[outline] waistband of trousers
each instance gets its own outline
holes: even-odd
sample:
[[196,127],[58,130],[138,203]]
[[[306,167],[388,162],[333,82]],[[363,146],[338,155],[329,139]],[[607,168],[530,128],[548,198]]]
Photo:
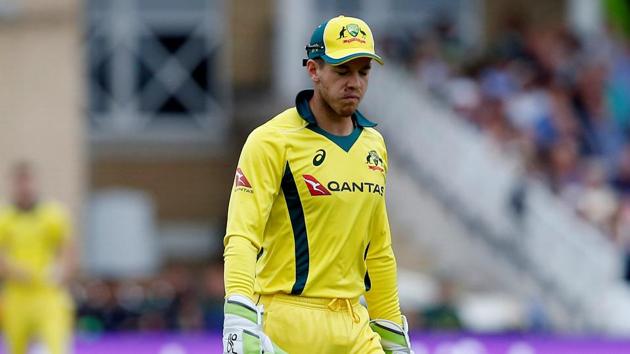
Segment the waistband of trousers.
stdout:
[[353,306],[360,305],[359,297],[351,298],[329,298],[309,297],[285,294],[259,294],[258,302],[278,301],[298,305],[325,309],[330,308],[331,302],[339,301],[345,303],[346,299]]

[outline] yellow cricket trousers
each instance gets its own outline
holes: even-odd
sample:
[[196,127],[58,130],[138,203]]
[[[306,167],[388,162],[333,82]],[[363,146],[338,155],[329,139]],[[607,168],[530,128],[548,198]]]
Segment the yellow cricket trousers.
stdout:
[[74,309],[69,295],[64,291],[49,291],[20,292],[4,291],[0,298],[0,304],[1,322],[5,344],[8,354],[27,354],[28,345],[39,339],[50,354],[66,354],[70,352],[69,348],[72,331]]
[[344,299],[312,298],[280,294],[273,295],[259,295],[258,304],[264,305],[263,330],[272,340],[279,347],[291,354],[383,354],[384,352],[380,344],[380,338],[369,326],[369,316],[366,308],[356,299]]

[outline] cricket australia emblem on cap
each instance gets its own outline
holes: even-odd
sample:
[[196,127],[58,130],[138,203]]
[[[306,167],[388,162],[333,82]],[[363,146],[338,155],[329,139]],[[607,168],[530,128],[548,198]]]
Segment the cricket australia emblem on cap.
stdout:
[[[361,29],[359,25],[354,23],[353,23],[343,26],[341,30],[337,39],[343,39],[343,43],[349,43],[357,41],[364,43],[367,36],[367,33]],[[356,38],[360,33],[362,38]]]
[[350,24],[347,26],[347,30],[349,34],[353,37],[356,37],[360,32],[360,27],[356,24]]

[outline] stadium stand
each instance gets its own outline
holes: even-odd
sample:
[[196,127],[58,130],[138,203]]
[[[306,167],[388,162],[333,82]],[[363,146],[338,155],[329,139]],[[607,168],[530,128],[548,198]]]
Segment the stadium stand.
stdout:
[[[397,166],[456,216],[472,237],[476,237],[535,283],[544,295],[547,310],[556,328],[572,331],[600,331],[612,333],[629,333],[621,318],[630,310],[630,295],[623,281],[624,236],[620,231],[625,230],[623,180],[626,150],[623,103],[614,97],[624,94],[627,85],[625,44],[615,41],[609,35],[583,44],[569,32],[562,30],[542,30],[520,33],[515,29],[507,33],[491,58],[478,63],[451,64],[448,59],[448,37],[411,42],[420,46],[405,50],[417,53],[410,62],[404,63],[411,70],[400,72],[385,67],[375,75],[376,86],[397,95],[373,94],[366,102],[371,113],[380,117],[388,138],[397,143],[389,148]],[[403,199],[403,194],[393,196],[390,188],[390,198]],[[465,251],[454,247],[453,252]]]

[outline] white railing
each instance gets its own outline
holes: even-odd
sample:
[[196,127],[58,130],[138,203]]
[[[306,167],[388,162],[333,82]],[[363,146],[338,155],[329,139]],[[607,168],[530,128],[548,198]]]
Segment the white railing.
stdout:
[[[422,176],[419,181],[464,220],[480,227],[471,229],[471,234],[480,234],[487,244],[500,245],[503,252],[514,258],[514,264],[530,274],[554,301],[563,305],[568,320],[558,324],[560,328],[568,330],[594,330],[613,333],[626,332],[628,328],[614,328],[602,318],[619,316],[630,312],[630,296],[627,291],[618,291],[623,283],[621,276],[621,253],[599,231],[579,218],[567,205],[552,194],[541,182],[523,177],[519,159],[502,152],[482,134],[461,120],[422,90],[403,73],[384,67],[378,67],[371,79],[371,88],[363,104],[364,109],[379,122],[380,131],[387,137],[391,158],[404,160],[398,167],[418,170]],[[523,203],[525,211],[519,217],[509,205],[518,187],[525,188]],[[612,295],[615,306],[602,306],[602,299]]]

